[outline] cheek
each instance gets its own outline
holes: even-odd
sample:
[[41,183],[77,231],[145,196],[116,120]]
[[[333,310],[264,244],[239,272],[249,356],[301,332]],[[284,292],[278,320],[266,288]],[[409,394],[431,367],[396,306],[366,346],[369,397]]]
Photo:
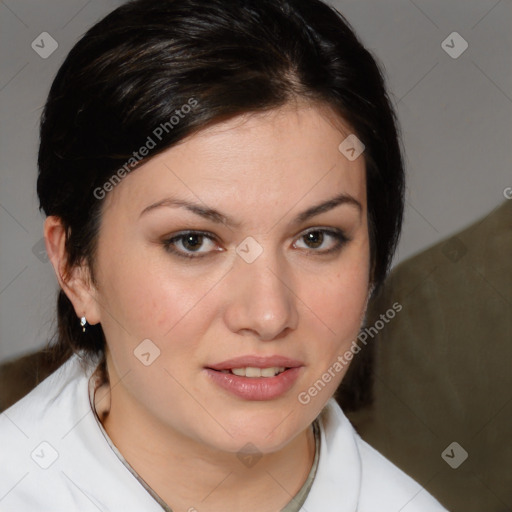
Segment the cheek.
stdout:
[[177,325],[200,300],[207,290],[207,283],[201,280],[195,280],[192,287],[189,279],[183,276],[165,261],[165,257],[155,257],[149,252],[142,258],[140,250],[132,253],[126,251],[121,262],[108,262],[104,267],[110,270],[105,273],[104,286],[105,303],[111,305],[130,334],[137,336],[161,338],[167,332]]
[[141,370],[139,362],[134,355],[142,341],[148,339],[154,343],[162,356],[155,360],[160,363],[164,360],[190,357],[194,348],[194,340],[199,339],[197,330],[202,328],[197,323],[193,326],[196,331],[188,329],[185,333],[182,328],[187,322],[191,311],[205,292],[201,293],[201,285],[191,287],[189,282],[172,275],[169,268],[162,268],[161,262],[157,264],[136,254],[126,254],[118,264],[108,264],[103,267],[109,270],[104,273],[101,300],[105,307],[102,312],[102,324],[108,344],[119,373],[123,374],[130,368]]
[[312,286],[309,293],[312,298],[311,309],[323,320],[338,339],[345,334],[359,329],[366,305],[369,283],[369,265],[364,257],[342,262],[340,269],[317,281],[316,286]]
[[369,280],[368,275],[368,267],[363,256],[350,263],[345,262],[339,270],[320,280],[320,287],[309,287],[311,301],[308,305],[312,313],[311,329],[307,336],[315,341],[311,345],[310,359],[311,365],[305,377],[304,384],[298,396],[299,404],[310,405],[316,415],[327,398],[334,394],[347,371],[353,357],[351,345],[357,340],[366,306]]
[[[133,260],[125,258],[123,264],[114,269],[105,284],[106,291],[105,302],[111,310],[107,315],[104,329],[114,366],[118,375],[123,377],[124,386],[140,401],[147,402],[150,395],[154,404],[165,403],[169,396],[185,398],[181,387],[176,383],[187,379],[185,360],[193,367],[197,358],[197,349],[209,319],[204,315],[194,314],[201,304],[201,298],[207,292],[207,284],[190,287],[190,281],[182,278],[171,277],[165,278],[170,269],[156,269],[147,259],[134,256]],[[142,355],[149,352],[149,365],[145,366]],[[144,260],[144,265],[140,264],[140,259]]]

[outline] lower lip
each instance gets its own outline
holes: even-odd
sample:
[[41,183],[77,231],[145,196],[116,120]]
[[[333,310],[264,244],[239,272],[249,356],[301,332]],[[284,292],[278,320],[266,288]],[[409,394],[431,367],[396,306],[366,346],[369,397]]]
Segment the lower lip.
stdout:
[[248,400],[260,401],[276,399],[284,394],[292,388],[300,373],[301,367],[289,368],[275,377],[258,377],[254,378],[238,376],[231,373],[225,373],[207,368],[206,371],[208,375],[216,384],[222,388],[243,399]]

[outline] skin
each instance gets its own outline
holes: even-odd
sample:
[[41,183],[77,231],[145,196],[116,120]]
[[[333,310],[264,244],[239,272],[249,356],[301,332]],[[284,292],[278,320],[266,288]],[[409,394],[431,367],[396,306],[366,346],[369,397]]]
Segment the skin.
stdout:
[[[308,389],[345,352],[360,330],[369,294],[369,248],[364,157],[349,162],[337,147],[351,131],[324,106],[297,103],[270,112],[241,116],[200,131],[145,163],[122,180],[104,200],[93,285],[86,267],[73,268],[65,278],[64,233],[58,217],[49,217],[44,224],[47,249],[61,284],[73,304],[78,317],[85,315],[90,324],[101,322],[108,344],[107,365],[112,387],[106,387],[97,408],[106,414],[102,421],[106,431],[130,464],[174,511],[273,511],[286,505],[303,484],[313,463],[314,445],[311,424],[337,388],[347,368],[341,370],[307,406],[298,402],[299,393]],[[207,376],[203,368],[240,355],[284,355],[304,363],[292,390],[272,401],[243,400],[216,386]],[[140,215],[147,206],[171,196],[216,209],[239,224],[235,227],[214,223],[183,208],[163,206]],[[208,254],[204,258],[188,259],[165,251],[164,241],[185,230],[199,230],[214,234],[216,240],[198,239],[188,246],[179,241],[173,246],[182,252]],[[341,193],[351,196],[362,205],[341,204],[298,225],[292,222],[298,214]],[[263,253],[250,265],[236,253],[236,247],[250,235],[263,247]],[[337,240],[327,233],[310,243],[304,234],[312,228],[342,229],[350,239],[328,255],[322,253],[337,246]],[[143,339],[151,339],[161,354],[147,367],[133,353]],[[250,441],[263,456],[253,467],[244,466],[236,453]]]

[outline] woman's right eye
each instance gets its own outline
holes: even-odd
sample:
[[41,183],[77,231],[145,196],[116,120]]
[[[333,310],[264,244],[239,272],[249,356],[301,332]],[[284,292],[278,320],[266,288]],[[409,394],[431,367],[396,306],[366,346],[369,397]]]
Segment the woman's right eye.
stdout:
[[203,232],[190,231],[188,232],[181,233],[163,241],[164,249],[168,252],[183,257],[191,259],[204,257],[213,252],[219,252],[210,250],[200,251],[206,240],[210,245],[215,245],[213,241],[215,237],[211,234]]

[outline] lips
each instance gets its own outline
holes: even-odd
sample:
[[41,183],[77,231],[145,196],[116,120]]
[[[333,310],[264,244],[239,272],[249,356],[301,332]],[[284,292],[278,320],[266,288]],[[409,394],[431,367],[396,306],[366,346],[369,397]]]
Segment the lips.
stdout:
[[215,385],[242,399],[260,401],[276,399],[288,392],[294,385],[301,372],[303,365],[300,361],[281,356],[262,357],[258,356],[245,356],[228,360],[205,368],[206,374]]

